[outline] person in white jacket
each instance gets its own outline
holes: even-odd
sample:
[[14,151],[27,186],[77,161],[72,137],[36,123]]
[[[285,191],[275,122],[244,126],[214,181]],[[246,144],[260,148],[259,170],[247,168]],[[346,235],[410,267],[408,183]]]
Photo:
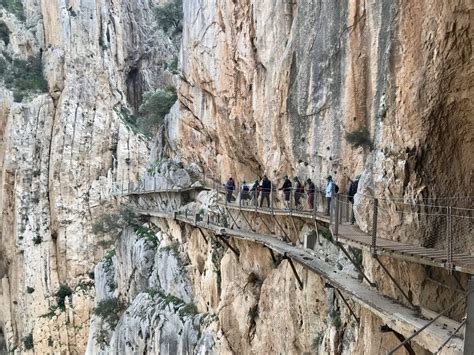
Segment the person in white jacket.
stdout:
[[333,180],[331,175],[330,174],[327,178],[326,192],[327,206],[327,210],[326,215],[330,215],[331,202],[335,189],[335,185],[336,185]]

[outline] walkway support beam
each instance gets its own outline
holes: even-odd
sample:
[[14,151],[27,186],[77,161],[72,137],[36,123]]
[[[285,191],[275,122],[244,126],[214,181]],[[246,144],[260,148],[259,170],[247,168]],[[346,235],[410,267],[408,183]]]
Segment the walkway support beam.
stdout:
[[374,257],[376,254],[376,249],[377,229],[378,209],[378,204],[379,202],[377,198],[375,198],[374,201],[373,219],[372,230],[372,237],[371,252]]
[[289,257],[285,256],[284,258],[288,261],[292,270],[299,285],[300,290],[304,289],[303,288],[303,283],[298,274],[294,265],[293,260]]
[[419,307],[414,305],[412,302],[412,301],[397,282],[393,277],[388,270],[380,260],[376,254],[374,257],[376,261],[377,261],[384,271],[402,294],[407,301],[408,301],[412,308],[413,308],[418,311],[419,311]]
[[223,235],[217,234],[216,235],[228,248],[232,250],[237,257],[241,256],[240,255],[240,252],[229,243]]
[[336,242],[336,244],[350,261],[363,277],[369,284],[372,287],[377,287],[377,283],[376,282],[372,282],[365,274],[361,267],[355,261],[350,255],[344,247],[340,242]]
[[360,318],[358,317],[357,316],[348,302],[339,289],[335,288],[336,291],[345,304],[346,306],[349,310],[351,314],[354,318],[356,320],[357,324],[360,324]]

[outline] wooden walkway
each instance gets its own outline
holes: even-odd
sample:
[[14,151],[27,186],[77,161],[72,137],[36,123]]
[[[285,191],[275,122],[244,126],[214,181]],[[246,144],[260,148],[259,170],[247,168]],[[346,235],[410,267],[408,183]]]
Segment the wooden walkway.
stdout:
[[196,186],[194,187],[184,187],[160,189],[142,190],[139,189],[130,191],[119,191],[119,193],[113,193],[113,196],[124,196],[139,195],[143,195],[159,193],[182,193],[196,191],[209,190],[209,188],[202,186]]
[[[250,212],[254,212],[268,215],[281,216],[295,217],[314,220],[315,215],[313,211],[307,210],[301,210],[295,209],[291,210],[274,208],[274,209],[263,207],[241,206],[231,203],[227,204],[223,203],[219,203],[219,206],[229,208],[235,210],[240,210]],[[329,216],[325,215],[322,213],[316,212],[316,220],[326,223],[330,222]]]
[[[217,235],[227,235],[236,239],[260,244],[300,264],[304,268],[316,273],[329,284],[345,294],[350,296],[352,300],[378,317],[391,328],[404,336],[408,337],[430,322],[425,317],[421,316],[411,309],[381,294],[375,290],[342,272],[329,264],[317,258],[304,249],[291,245],[280,240],[271,235],[264,235],[242,230],[235,230],[203,222],[194,223],[193,219],[180,215],[174,215],[170,213],[145,210],[137,210],[136,212],[143,215],[168,219],[174,219],[211,232]],[[454,326],[458,326],[457,322],[451,321],[452,327],[447,327],[441,323],[433,323],[412,340],[425,349],[435,353],[450,336]],[[460,337],[453,337],[444,349],[452,354],[462,354],[463,342]]]
[[[415,263],[444,268],[450,268],[447,264],[447,252],[442,250],[412,245],[378,237],[376,240],[376,251],[378,255],[383,255]],[[338,228],[338,236],[335,235],[333,228],[331,230],[334,239],[343,244],[360,249],[371,251],[372,237],[353,226],[349,223],[341,223]],[[325,223],[330,223],[329,217],[320,213],[313,214],[311,211],[292,211],[291,214],[288,210],[276,209],[272,210],[258,207],[257,209],[250,207],[240,207],[234,204],[227,204],[226,207],[230,209],[264,214],[302,218],[308,220],[315,220]],[[452,264],[452,269],[456,271],[472,274],[474,274],[474,256],[467,253],[453,253]],[[224,204],[219,205],[224,206]]]

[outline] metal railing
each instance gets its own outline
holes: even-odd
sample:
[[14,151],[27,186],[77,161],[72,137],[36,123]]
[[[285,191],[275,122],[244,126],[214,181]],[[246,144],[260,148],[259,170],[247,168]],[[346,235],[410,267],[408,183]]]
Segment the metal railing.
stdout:
[[219,203],[241,209],[251,208],[257,211],[292,214],[302,214],[310,216],[325,215],[329,216],[327,201],[323,190],[317,189],[313,192],[297,192],[294,188],[283,191],[281,188],[275,188],[273,184],[270,189],[265,190],[261,188],[253,189],[251,184],[245,184],[248,190],[244,190],[244,184],[237,183],[233,191],[228,191],[224,184],[219,185],[217,189],[219,196]]
[[[378,238],[382,238],[395,241],[415,247],[421,247],[432,250],[434,255],[443,255],[447,268],[452,269],[456,255],[474,255],[474,209],[448,206],[441,206],[433,204],[422,204],[408,203],[398,200],[389,200],[363,197],[363,205],[367,206],[364,216],[360,216],[367,222],[366,227],[366,232],[371,235],[371,252],[375,254],[378,248],[377,242]],[[348,195],[336,194],[333,209],[334,218],[331,218],[331,224],[337,238],[341,225],[350,223],[354,221],[353,205],[348,200]]]

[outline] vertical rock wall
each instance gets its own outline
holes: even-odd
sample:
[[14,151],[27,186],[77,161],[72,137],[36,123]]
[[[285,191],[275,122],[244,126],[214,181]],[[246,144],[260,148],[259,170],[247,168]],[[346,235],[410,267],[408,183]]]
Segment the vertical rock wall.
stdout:
[[[428,1],[417,4],[393,1],[226,1],[185,1],[182,64],[183,78],[180,89],[180,114],[172,116],[168,123],[169,137],[175,141],[175,153],[190,160],[195,158],[196,149],[186,149],[190,140],[198,145],[199,159],[218,175],[231,174],[246,180],[264,172],[278,179],[286,173],[311,176],[320,186],[328,174],[336,175],[337,181],[344,189],[353,176],[363,173],[362,186],[365,192],[390,198],[408,196],[414,198],[449,196],[465,193],[472,195],[472,167],[473,129],[469,118],[474,108],[467,98],[472,94],[472,5],[467,1]],[[375,149],[352,148],[345,139],[346,133],[365,126]]]
[[[90,312],[94,295],[93,288],[83,286],[90,284],[94,265],[103,253],[91,231],[91,225],[101,213],[113,206],[110,196],[111,180],[133,178],[141,174],[148,157],[148,147],[143,137],[134,133],[125,122],[129,113],[139,105],[143,92],[172,81],[172,74],[165,71],[166,64],[177,54],[172,40],[156,27],[152,10],[156,3],[151,0],[109,2],[105,1],[22,0],[23,10],[13,15],[7,5],[0,9],[2,19],[8,28],[9,41],[0,41],[1,58],[11,57],[29,60],[33,55],[41,58],[44,75],[48,83],[48,93],[32,93],[21,102],[14,102],[12,92],[0,87],[0,201],[2,208],[0,250],[0,325],[9,350],[26,351],[23,339],[31,335],[36,353],[68,352],[83,353],[86,345]],[[61,284],[71,288],[73,294],[65,298],[65,311],[58,309],[56,293]]]

